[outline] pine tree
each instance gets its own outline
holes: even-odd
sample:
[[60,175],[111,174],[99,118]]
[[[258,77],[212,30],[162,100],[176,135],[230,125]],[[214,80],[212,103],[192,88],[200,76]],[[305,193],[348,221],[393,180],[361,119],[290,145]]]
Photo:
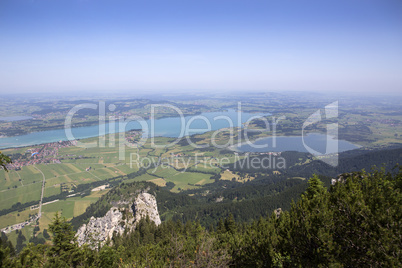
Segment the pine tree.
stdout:
[[230,213],[228,217],[225,220],[224,224],[226,231],[232,234],[234,234],[235,233],[237,228],[236,227],[236,223],[235,221],[232,213]]
[[345,266],[366,266],[389,267],[400,267],[402,256],[401,250],[402,246],[401,238],[402,206],[402,169],[398,173],[393,176],[382,171],[377,171],[372,174],[368,174],[364,172],[344,175],[344,181],[332,187],[330,202],[335,211],[334,218],[334,234],[335,240],[342,248],[342,253],[339,258]]
[[220,219],[218,223],[217,230],[218,233],[224,233],[226,230],[225,225],[223,219]]
[[293,203],[289,214],[280,231],[281,240],[280,245],[282,255],[287,256],[291,256],[292,261],[306,267],[315,267],[326,264],[339,265],[335,257],[339,252],[339,246],[333,240],[333,230],[334,226],[333,219],[333,210],[329,208],[329,194],[318,176],[314,175],[309,181],[309,186],[301,198],[297,203]]
[[8,239],[6,235],[2,232],[1,231],[0,246],[0,267],[2,267],[13,266],[9,264],[11,263],[11,256],[12,258],[15,254],[15,251],[13,246],[11,242]]
[[74,249],[76,242],[75,233],[72,229],[71,223],[70,225],[63,216],[61,219],[58,213],[56,213],[52,223],[49,225],[49,229],[53,234],[52,240],[53,244],[53,250],[55,254],[59,254],[63,251],[68,251]]
[[68,266],[77,266],[82,260],[84,256],[83,254],[84,252],[80,250],[76,241],[75,234],[70,223],[68,223],[64,217],[60,218],[59,214],[56,213],[52,223],[49,225],[49,229],[53,234],[52,241],[53,245],[50,249],[50,262],[59,266],[65,265]]
[[311,199],[318,195],[324,194],[326,191],[326,190],[322,181],[320,180],[318,176],[314,174],[312,178],[310,178],[308,182],[309,186],[306,191],[303,195],[309,199]]
[[26,237],[22,234],[22,231],[18,232],[16,247],[16,251],[19,252],[23,249],[24,245],[22,244],[26,241]]
[[45,239],[49,239],[50,238],[50,234],[49,236],[47,229],[44,229],[43,232],[43,236]]

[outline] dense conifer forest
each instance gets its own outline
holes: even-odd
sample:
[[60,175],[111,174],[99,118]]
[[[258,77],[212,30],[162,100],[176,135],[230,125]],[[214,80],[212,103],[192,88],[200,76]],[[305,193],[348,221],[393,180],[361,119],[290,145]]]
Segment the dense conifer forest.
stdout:
[[[30,243],[24,249],[15,249],[5,236],[1,236],[0,264],[4,267],[226,267],[321,267],[400,267],[402,263],[401,247],[402,195],[402,169],[391,172],[384,171],[344,173],[335,184],[327,187],[317,175],[308,180],[307,188],[302,192],[297,201],[292,202],[288,210],[272,211],[265,216],[249,221],[238,221],[232,212],[219,219],[216,225],[212,223],[207,227],[198,220],[167,219],[158,227],[147,218],[140,221],[135,231],[114,237],[99,250],[93,250],[88,246],[79,247],[74,237],[75,232],[71,224],[56,214],[49,227],[52,243],[43,245]],[[144,187],[148,187],[148,191],[156,193],[158,198],[167,201],[168,192],[155,188],[151,189],[149,184],[141,182],[121,185],[108,194],[92,207],[90,213],[95,213],[104,210],[102,206],[117,198]],[[178,204],[182,201],[182,208],[192,200],[176,194],[173,202]],[[160,209],[161,215],[169,209],[169,205]],[[255,208],[249,207],[251,211]]]

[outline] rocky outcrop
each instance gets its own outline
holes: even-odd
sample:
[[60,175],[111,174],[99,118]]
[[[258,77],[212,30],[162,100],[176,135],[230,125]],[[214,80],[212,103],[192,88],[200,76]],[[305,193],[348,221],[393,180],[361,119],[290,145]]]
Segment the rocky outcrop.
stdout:
[[155,197],[148,193],[140,193],[135,199],[130,208],[123,204],[132,203],[130,202],[121,202],[122,206],[114,206],[108,211],[104,217],[97,218],[91,217],[88,223],[81,226],[78,230],[76,236],[79,245],[88,244],[92,249],[96,249],[100,246],[102,246],[116,234],[122,235],[125,230],[132,231],[140,220],[147,217],[157,225],[161,223],[158,211]]
[[331,185],[335,185],[338,182],[343,183],[350,177],[357,177],[361,179],[365,178],[360,174],[358,173],[344,173],[339,175],[338,174],[337,178],[333,179],[331,179]]
[[279,209],[274,210],[274,212],[277,218],[279,218],[282,213],[282,209],[281,208],[277,208]]
[[77,241],[80,246],[86,243],[90,245],[93,248],[97,248],[99,244],[103,245],[107,240],[112,238],[114,233],[121,234],[124,232],[125,223],[123,226],[121,225],[123,214],[117,207],[112,207],[106,214],[104,217],[99,218],[91,217],[88,223],[81,226],[78,230],[76,235]]
[[132,209],[135,221],[136,222],[138,222],[141,218],[145,218],[148,216],[150,220],[154,222],[157,225],[161,224],[159,213],[158,213],[156,200],[154,196],[148,193],[141,193],[135,200],[133,204]]

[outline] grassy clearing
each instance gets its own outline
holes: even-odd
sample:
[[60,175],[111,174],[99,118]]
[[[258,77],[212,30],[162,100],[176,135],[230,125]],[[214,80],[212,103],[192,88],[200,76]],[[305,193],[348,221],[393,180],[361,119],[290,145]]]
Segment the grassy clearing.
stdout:
[[24,203],[37,200],[38,201],[39,201],[41,192],[41,183],[35,183],[33,184],[32,184],[21,186],[17,188],[13,188],[0,193],[1,195],[0,210],[9,208],[14,204],[18,202]]
[[44,197],[48,197],[59,194],[61,193],[60,186],[55,186],[51,187],[47,187],[45,188]]
[[163,179],[159,178],[155,178],[155,179],[148,180],[148,181],[153,183],[157,185],[162,187],[166,186],[166,181]]
[[226,170],[222,173],[221,174],[221,180],[233,180],[231,179],[235,178],[235,180],[239,180],[240,178],[240,176],[235,173],[234,173],[231,171]]
[[29,217],[30,214],[33,215],[38,213],[38,210],[30,210],[30,208],[28,208],[20,212],[13,212],[6,215],[0,216],[0,228],[4,228],[8,226],[10,226],[16,223],[25,221],[30,218]]
[[221,179],[224,180],[233,180],[233,177],[235,181],[244,183],[250,180],[250,181],[255,179],[256,178],[249,175],[250,174],[245,174],[245,176],[243,178],[238,175],[239,174],[233,173],[233,172],[229,170],[225,170],[222,174],[221,172]]
[[12,171],[8,173],[3,170],[1,170],[0,173],[0,191],[3,190],[5,190],[13,188],[16,186],[21,186],[21,182],[19,182],[19,177],[16,171]]
[[200,163],[191,167],[191,170],[196,170],[202,172],[212,172],[216,174],[220,173],[221,171],[221,169],[213,164],[211,164],[208,162],[204,162]]
[[[175,187],[171,190],[174,192],[178,192],[180,187],[181,190],[191,189],[195,188],[200,185],[213,182],[214,181],[210,179],[211,175],[209,174],[197,173],[189,172],[185,172],[183,173],[177,173],[172,176],[166,177],[165,180],[168,181],[175,183]],[[200,184],[198,183],[203,182]]]

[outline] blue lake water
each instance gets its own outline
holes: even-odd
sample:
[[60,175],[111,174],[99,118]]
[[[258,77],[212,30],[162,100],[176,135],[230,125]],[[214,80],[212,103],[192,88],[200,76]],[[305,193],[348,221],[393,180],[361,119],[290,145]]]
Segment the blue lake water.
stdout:
[[[111,133],[122,132],[134,129],[142,129],[147,136],[180,137],[187,135],[198,134],[213,130],[230,127],[239,127],[248,120],[259,115],[254,113],[237,112],[233,110],[222,112],[217,112],[203,113],[197,116],[187,116],[183,118],[177,117],[172,117],[153,120],[154,124],[150,120],[123,122],[115,121],[117,122],[84,127],[70,128],[74,139],[81,139],[103,135]],[[26,146],[45,143],[68,140],[65,129],[59,129],[40,132],[36,132],[25,135],[12,137],[0,138],[0,148],[5,148]]]
[[[74,127],[70,129],[62,129],[31,133],[26,135],[12,137],[0,138],[0,149],[14,147],[19,147],[75,139],[81,139],[119,132],[122,132],[134,129],[142,129],[146,137],[154,137],[159,136],[176,138],[194,134],[198,134],[229,127],[242,127],[242,124],[255,117],[261,116],[261,114],[238,112],[232,110],[220,112],[203,113],[196,116],[176,117],[172,117],[153,120],[131,120],[127,119],[123,122],[116,120],[116,122],[84,127]],[[308,152],[307,147],[323,154],[328,153],[341,152],[358,148],[358,146],[346,141],[340,140],[336,140],[323,134],[310,134],[304,137],[299,137],[285,136],[273,138],[271,137],[258,140],[253,143],[254,145],[242,145],[237,147],[237,150],[243,152],[268,152],[291,151]],[[257,148],[255,145],[259,146],[266,145],[264,148]],[[66,135],[71,130],[71,136]]]
[[299,136],[280,136],[275,138],[271,137],[265,138],[260,139],[252,143],[253,145],[244,144],[237,147],[237,150],[241,152],[280,152],[287,151],[310,152],[313,150],[321,154],[328,154],[346,151],[355,149],[360,147],[347,141],[341,140],[337,140],[332,137],[327,137],[327,135],[314,133],[315,134],[308,134],[303,137]]

